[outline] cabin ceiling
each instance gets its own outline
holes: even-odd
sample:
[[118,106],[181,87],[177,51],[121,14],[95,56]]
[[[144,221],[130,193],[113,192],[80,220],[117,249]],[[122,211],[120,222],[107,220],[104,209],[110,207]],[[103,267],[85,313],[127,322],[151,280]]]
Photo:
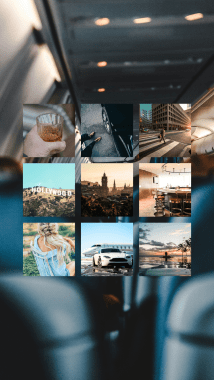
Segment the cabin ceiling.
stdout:
[[[51,0],[60,34],[67,56],[67,60],[72,72],[72,79],[81,103],[119,102],[132,103],[170,103],[174,102],[183,103],[193,102],[212,86],[214,74],[214,1],[184,0],[174,2],[167,0],[159,2],[155,0],[133,1],[106,1],[102,0],[94,1]],[[201,12],[204,18],[194,21],[186,21],[185,16]],[[108,25],[97,26],[94,20],[107,17],[110,21]],[[133,19],[149,17],[151,22],[140,24],[134,24]],[[108,63],[105,67],[98,67],[97,63],[104,61]],[[97,91],[101,88],[105,88],[103,93]]]

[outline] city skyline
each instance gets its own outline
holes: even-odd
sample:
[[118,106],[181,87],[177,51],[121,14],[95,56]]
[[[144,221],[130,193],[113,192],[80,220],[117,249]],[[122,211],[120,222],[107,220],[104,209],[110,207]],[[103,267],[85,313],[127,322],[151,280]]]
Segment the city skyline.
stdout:
[[122,164],[96,164],[81,164],[81,181],[98,182],[102,186],[101,179],[104,173],[105,173],[108,179],[108,187],[113,187],[114,179],[116,183],[116,187],[124,187],[124,184],[129,185],[133,188],[133,164],[128,163]]

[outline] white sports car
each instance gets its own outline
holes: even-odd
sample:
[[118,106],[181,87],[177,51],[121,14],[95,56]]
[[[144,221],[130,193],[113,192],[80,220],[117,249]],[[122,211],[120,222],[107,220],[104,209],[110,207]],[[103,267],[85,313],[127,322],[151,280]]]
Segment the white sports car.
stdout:
[[108,266],[124,266],[130,268],[132,267],[132,258],[131,254],[129,255],[117,248],[113,248],[109,247],[110,248],[100,248],[97,253],[93,256],[93,266],[99,266],[97,267]]

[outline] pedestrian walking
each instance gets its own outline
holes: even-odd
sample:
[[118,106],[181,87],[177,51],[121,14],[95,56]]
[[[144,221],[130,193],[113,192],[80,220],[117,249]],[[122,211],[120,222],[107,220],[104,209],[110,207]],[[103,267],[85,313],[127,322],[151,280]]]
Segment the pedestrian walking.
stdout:
[[165,140],[165,130],[166,129],[162,128],[160,134],[160,143],[163,139],[164,143],[166,143]]

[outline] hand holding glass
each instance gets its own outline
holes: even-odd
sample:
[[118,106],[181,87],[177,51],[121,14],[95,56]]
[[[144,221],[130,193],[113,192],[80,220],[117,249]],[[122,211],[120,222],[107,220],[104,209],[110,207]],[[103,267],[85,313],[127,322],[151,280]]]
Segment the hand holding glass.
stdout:
[[63,117],[57,114],[49,113],[41,115],[40,115],[36,118],[37,128],[38,135],[45,141],[48,142],[62,141],[63,125]]

